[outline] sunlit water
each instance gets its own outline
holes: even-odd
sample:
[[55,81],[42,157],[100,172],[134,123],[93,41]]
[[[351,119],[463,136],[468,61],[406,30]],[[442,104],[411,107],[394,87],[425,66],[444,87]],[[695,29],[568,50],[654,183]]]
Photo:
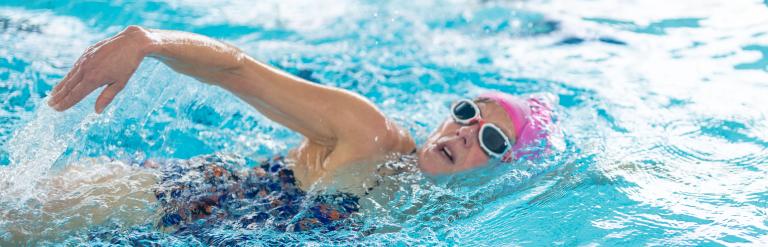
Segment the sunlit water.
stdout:
[[[155,243],[182,245],[241,243],[268,245],[303,242],[317,244],[382,243],[388,245],[719,245],[768,243],[768,7],[764,1],[669,1],[653,0],[631,1],[291,1],[128,1],[121,3],[4,0],[0,10],[0,214],[40,214],[38,202],[47,196],[44,184],[57,171],[80,162],[96,170],[105,163],[157,158],[187,158],[216,152],[233,153],[256,160],[287,152],[301,137],[268,120],[226,92],[174,73],[154,60],[146,60],[127,87],[102,116],[92,113],[94,96],[65,113],[56,113],[44,105],[46,95],[88,45],[114,34],[129,24],[195,32],[226,40],[259,59],[316,82],[345,88],[367,96],[398,123],[409,128],[419,144],[446,115],[450,101],[492,89],[518,94],[548,92],[559,96],[558,121],[565,132],[566,151],[534,164],[468,187],[447,187],[420,180],[400,190],[398,202],[379,216],[363,217],[363,221],[378,232],[366,234],[353,231],[284,233],[268,229],[246,230],[224,225],[213,228],[202,236],[182,236],[155,230],[150,223],[111,222],[63,234],[46,243]],[[12,224],[27,224],[0,218],[0,238],[9,238]],[[56,221],[61,227],[75,218],[62,217]],[[96,156],[104,162],[83,162]]]

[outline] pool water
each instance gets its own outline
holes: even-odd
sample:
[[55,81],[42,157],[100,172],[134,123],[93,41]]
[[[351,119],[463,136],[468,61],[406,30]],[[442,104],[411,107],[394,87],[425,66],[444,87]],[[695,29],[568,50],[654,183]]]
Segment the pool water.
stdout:
[[[768,243],[768,35],[768,2],[747,0],[539,1],[338,1],[200,1],[196,0],[128,1],[3,0],[0,9],[0,216],[15,213],[39,214],[38,200],[46,195],[37,185],[45,176],[85,159],[140,160],[146,158],[187,158],[217,152],[232,153],[258,160],[284,153],[299,142],[301,137],[270,121],[228,93],[177,74],[156,61],[147,58],[123,92],[101,116],[93,113],[94,94],[68,112],[58,114],[43,104],[50,90],[65,74],[86,47],[132,24],[153,28],[185,30],[210,36],[232,43],[258,59],[315,82],[344,88],[367,96],[398,123],[409,128],[419,144],[447,115],[451,101],[492,89],[519,94],[546,92],[559,96],[558,121],[564,131],[565,150],[536,163],[488,179],[477,186],[455,188],[431,185],[426,179],[399,190],[396,204],[377,215],[361,217],[371,232],[346,231],[285,233],[269,229],[243,229],[223,224],[196,235],[180,235],[159,231],[149,222],[134,224],[114,222],[19,244],[107,244],[222,245],[236,243],[251,245],[301,244],[314,245],[380,244],[385,245],[509,246],[642,245],[764,245]],[[10,242],[10,225],[36,224],[0,218],[0,238]],[[55,222],[63,228],[71,219],[64,217]]]

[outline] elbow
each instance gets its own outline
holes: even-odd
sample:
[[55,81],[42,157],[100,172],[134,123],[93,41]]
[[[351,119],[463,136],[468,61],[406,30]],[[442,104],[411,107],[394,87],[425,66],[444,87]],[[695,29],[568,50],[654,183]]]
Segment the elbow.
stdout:
[[238,74],[244,69],[249,59],[249,56],[240,50],[236,48],[233,47],[234,51],[233,52],[233,62],[232,64],[227,70],[232,72]]
[[250,58],[247,54],[237,47],[233,45],[223,41],[219,41],[219,45],[215,45],[217,51],[218,49],[219,56],[222,62],[218,67],[219,71],[228,73],[239,74],[246,66]]
[[227,54],[226,62],[208,71],[212,73],[202,77],[207,77],[206,79],[202,79],[202,81],[212,84],[223,86],[227,88],[226,84],[230,84],[235,81],[239,81],[248,77],[247,66],[249,59],[248,55],[238,49],[234,48],[233,49],[228,56]]

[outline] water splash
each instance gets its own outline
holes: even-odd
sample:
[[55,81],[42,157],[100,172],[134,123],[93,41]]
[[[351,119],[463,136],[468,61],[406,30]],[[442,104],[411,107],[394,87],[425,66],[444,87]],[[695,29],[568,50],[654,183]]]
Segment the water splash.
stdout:
[[58,113],[48,107],[42,107],[37,111],[33,120],[15,132],[7,145],[11,163],[9,166],[1,167],[0,178],[0,199],[4,205],[11,203],[22,205],[28,200],[42,196],[40,191],[35,191],[37,181],[48,173],[57,161],[63,155],[70,143],[76,140],[76,136],[80,135],[87,130],[96,118],[95,114],[87,114],[81,110],[74,110],[64,114]]
[[[540,173],[512,173],[501,176],[476,191],[454,190],[419,181],[403,188],[388,216],[365,219],[366,223],[380,226],[375,232],[297,233],[237,229],[226,226],[210,229],[206,240],[223,244],[238,241],[267,245],[283,243],[342,244],[349,240],[363,244],[418,245],[480,245],[553,243],[560,245],[689,245],[759,243],[768,241],[765,183],[768,130],[763,99],[766,92],[765,54],[767,10],[763,3],[752,1],[638,1],[619,4],[609,1],[569,2],[482,1],[350,2],[315,15],[317,2],[239,1],[229,4],[186,0],[162,2],[134,1],[121,6],[111,3],[52,1],[7,1],[0,15],[30,18],[38,14],[43,34],[0,35],[1,44],[0,96],[12,103],[3,106],[0,144],[0,160],[14,165],[1,168],[4,175],[46,172],[38,170],[9,173],[20,160],[39,161],[42,170],[85,157],[105,155],[116,158],[162,156],[183,158],[219,149],[256,157],[284,151],[300,138],[268,121],[222,91],[202,86],[154,63],[138,72],[126,92],[111,105],[106,115],[92,119],[84,112],[74,121],[55,120],[41,103],[46,92],[85,46],[130,24],[195,31],[228,40],[260,59],[318,83],[343,87],[369,97],[397,122],[409,128],[419,143],[446,114],[450,101],[491,89],[522,94],[541,91],[560,95],[561,126],[566,130],[567,148]],[[202,244],[202,239],[161,233],[144,226],[128,229],[105,225],[103,231],[117,231],[120,243]],[[68,244],[108,242],[95,232],[71,235]],[[64,121],[75,134],[48,129],[46,121]],[[49,151],[35,151],[34,144]],[[11,138],[17,147],[9,148]]]

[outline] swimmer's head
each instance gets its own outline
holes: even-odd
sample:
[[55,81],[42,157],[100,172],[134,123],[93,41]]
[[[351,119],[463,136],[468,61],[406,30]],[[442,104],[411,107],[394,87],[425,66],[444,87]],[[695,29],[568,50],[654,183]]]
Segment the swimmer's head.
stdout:
[[508,146],[502,154],[495,157],[489,153],[488,147],[483,147],[479,137],[481,126],[477,120],[470,123],[460,123],[453,117],[448,117],[428,138],[425,143],[418,151],[418,161],[420,169],[426,173],[435,175],[440,174],[450,174],[484,166],[495,160],[502,163],[509,163],[521,159],[531,159],[539,157],[541,153],[548,150],[550,133],[554,131],[554,127],[552,123],[552,106],[554,99],[551,95],[520,97],[498,92],[490,92],[481,95],[473,100],[479,111],[481,122],[494,124],[509,141]]

